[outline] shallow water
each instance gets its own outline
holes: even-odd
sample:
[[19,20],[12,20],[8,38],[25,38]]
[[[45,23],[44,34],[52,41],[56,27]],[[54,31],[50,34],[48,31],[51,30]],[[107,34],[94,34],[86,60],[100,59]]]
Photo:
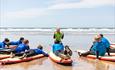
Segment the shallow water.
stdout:
[[[71,34],[66,34],[63,41],[64,45],[69,45],[73,52],[73,57],[72,55],[73,62],[72,66],[65,66],[57,64],[53,62],[48,58],[47,57],[35,60],[28,62],[21,63],[8,65],[0,65],[0,70],[85,70],[83,69],[88,70],[115,70],[115,64],[114,62],[110,62],[97,60],[93,60],[85,58],[79,58],[76,52],[73,51],[77,51],[75,50],[80,49],[89,50],[87,49],[91,46],[93,39],[93,38],[95,34],[76,34],[78,33],[74,34],[70,33]],[[27,39],[29,39],[30,43],[30,47],[32,48],[36,48],[38,44],[39,45],[40,44],[44,46],[44,50],[47,52],[49,52],[51,50],[51,46],[53,43],[53,41],[52,34],[42,33],[37,33],[37,34],[34,32],[28,32],[30,33],[26,32],[2,32],[1,35],[0,39],[1,41],[6,37],[10,39],[11,40],[15,40],[20,39],[18,38],[22,36],[25,37]],[[106,38],[108,38],[109,39],[111,43],[115,43],[115,34],[104,34]]]

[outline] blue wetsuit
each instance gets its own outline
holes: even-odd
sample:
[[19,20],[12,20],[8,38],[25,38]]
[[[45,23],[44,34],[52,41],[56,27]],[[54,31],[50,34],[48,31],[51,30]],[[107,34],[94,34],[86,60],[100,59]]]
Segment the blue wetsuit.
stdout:
[[62,43],[58,43],[60,44],[54,44],[52,48],[53,48],[53,53],[58,56],[60,56],[61,52],[62,54],[64,50],[64,47]]
[[64,49],[64,48],[63,44],[54,44],[52,48],[53,48],[53,52],[58,51],[63,51]]
[[0,48],[3,49],[5,48],[6,43],[2,42],[0,42]]
[[106,46],[106,48],[110,48],[110,42],[104,37],[103,36],[101,40]]
[[12,41],[8,44],[13,45],[18,45],[23,43],[19,40],[17,41]]
[[46,56],[47,56],[49,55],[40,49],[31,49],[34,50],[36,55],[38,54],[42,54]]
[[19,44],[15,50],[15,53],[18,53],[25,52],[25,50],[29,50],[30,49],[29,46],[26,45],[22,43],[23,44]]
[[106,52],[106,46],[102,41],[100,42],[95,42],[92,47],[91,50],[92,54],[96,55],[97,50],[99,52],[99,56],[104,56]]
[[[39,54],[43,54],[43,55],[48,57],[48,54],[43,51],[42,50],[37,48],[38,49],[30,49],[27,51],[21,54],[26,54],[26,57],[29,57],[34,56]],[[20,54],[17,54],[18,57]]]

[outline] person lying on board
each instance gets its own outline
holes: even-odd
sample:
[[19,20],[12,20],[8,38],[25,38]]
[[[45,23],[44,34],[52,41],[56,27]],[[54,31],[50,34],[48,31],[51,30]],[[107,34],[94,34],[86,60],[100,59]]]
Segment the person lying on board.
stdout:
[[20,43],[21,45],[24,40],[23,36],[22,38],[21,36],[19,40],[14,42],[15,41],[11,41],[7,38],[6,37],[4,41],[0,43],[2,48],[1,48],[0,52],[2,53],[9,54],[10,52],[10,50],[15,49]]
[[109,56],[110,56],[110,51],[109,53],[110,47],[110,43],[108,39],[103,36],[103,34],[99,34],[100,38],[101,36],[101,41],[106,45],[106,49]]
[[72,50],[70,54],[67,53],[70,52],[69,46],[66,46],[66,51],[64,51],[64,45],[61,43],[56,43],[52,46],[53,50],[53,53],[57,56],[61,57],[63,59],[69,59],[72,54]]
[[96,35],[94,39],[96,41],[94,41],[92,46],[89,51],[88,51],[84,53],[82,53],[78,52],[78,55],[81,56],[86,56],[90,54],[95,55],[96,55],[97,60],[99,57],[100,56],[104,56],[106,52],[106,45],[101,41],[101,37],[98,35]]
[[13,49],[10,51],[12,55],[13,58],[17,52],[18,53],[25,52],[25,51],[30,49],[29,46],[29,41],[25,39],[22,44],[20,44],[14,49]]
[[65,38],[64,37],[64,35],[60,30],[60,28],[57,28],[55,32],[54,33],[53,39],[54,38],[55,39],[55,43],[61,43],[61,39]]
[[24,39],[24,37],[19,37],[21,38],[17,41],[12,41],[8,44],[10,45],[14,45],[18,46],[18,45],[23,43]]
[[[21,58],[21,59],[25,57],[29,57],[34,56],[39,54],[43,54],[44,56],[48,57],[48,54],[43,51],[43,46],[39,45],[36,49],[30,49],[25,52],[21,54],[23,56],[19,58]],[[14,55],[16,56],[20,56],[21,55],[19,54]]]
[[5,38],[3,42],[0,42],[0,48],[1,50],[6,48],[10,46],[8,45],[10,41],[8,38]]

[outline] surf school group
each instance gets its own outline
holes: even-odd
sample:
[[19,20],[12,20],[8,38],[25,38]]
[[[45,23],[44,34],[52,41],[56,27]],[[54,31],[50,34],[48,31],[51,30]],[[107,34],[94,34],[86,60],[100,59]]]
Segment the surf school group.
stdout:
[[[30,61],[34,59],[35,59],[45,56],[43,57],[48,57],[53,61],[60,64],[72,64],[73,61],[71,57],[73,53],[72,52],[71,47],[70,49],[69,45],[64,45],[62,41],[63,37],[64,39],[64,33],[60,31],[62,30],[60,28],[56,28],[56,32],[55,30],[53,37],[54,38],[54,42],[51,47],[52,47],[52,51],[51,49],[50,53],[44,52],[43,47],[42,45],[38,45],[36,48],[32,49],[30,48],[29,44],[29,40],[28,40],[23,37],[19,37],[21,38],[17,41],[11,41],[7,38],[6,38],[1,42],[0,43],[0,60],[1,58],[0,62],[3,64],[5,64],[18,63],[19,61],[21,62],[28,61],[26,60]],[[88,57],[97,59],[111,61],[115,61],[115,58],[113,58],[115,53],[115,44],[110,43],[108,39],[103,36],[105,35],[101,34],[96,34],[98,35],[95,35],[93,39],[95,40],[93,41],[91,46],[88,51],[81,50],[77,50],[76,48],[76,52],[78,53],[79,57],[85,57],[89,56]],[[17,60],[13,60],[13,58],[17,58]],[[106,55],[107,59],[105,59],[104,55],[105,57]]]

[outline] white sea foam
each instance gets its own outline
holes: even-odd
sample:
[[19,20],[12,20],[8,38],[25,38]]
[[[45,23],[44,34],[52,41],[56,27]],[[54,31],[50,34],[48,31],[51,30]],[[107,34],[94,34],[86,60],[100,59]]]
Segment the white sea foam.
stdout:
[[[69,33],[73,34],[80,33],[92,34],[99,33],[104,33],[111,34],[115,34],[115,28],[63,28],[60,30],[68,34]],[[51,33],[55,31],[55,28],[0,28],[0,31],[3,32],[38,32],[47,33]]]
[[[52,28],[0,28],[0,31],[54,31],[56,29]],[[115,28],[63,28],[60,30],[65,31],[115,31]]]

